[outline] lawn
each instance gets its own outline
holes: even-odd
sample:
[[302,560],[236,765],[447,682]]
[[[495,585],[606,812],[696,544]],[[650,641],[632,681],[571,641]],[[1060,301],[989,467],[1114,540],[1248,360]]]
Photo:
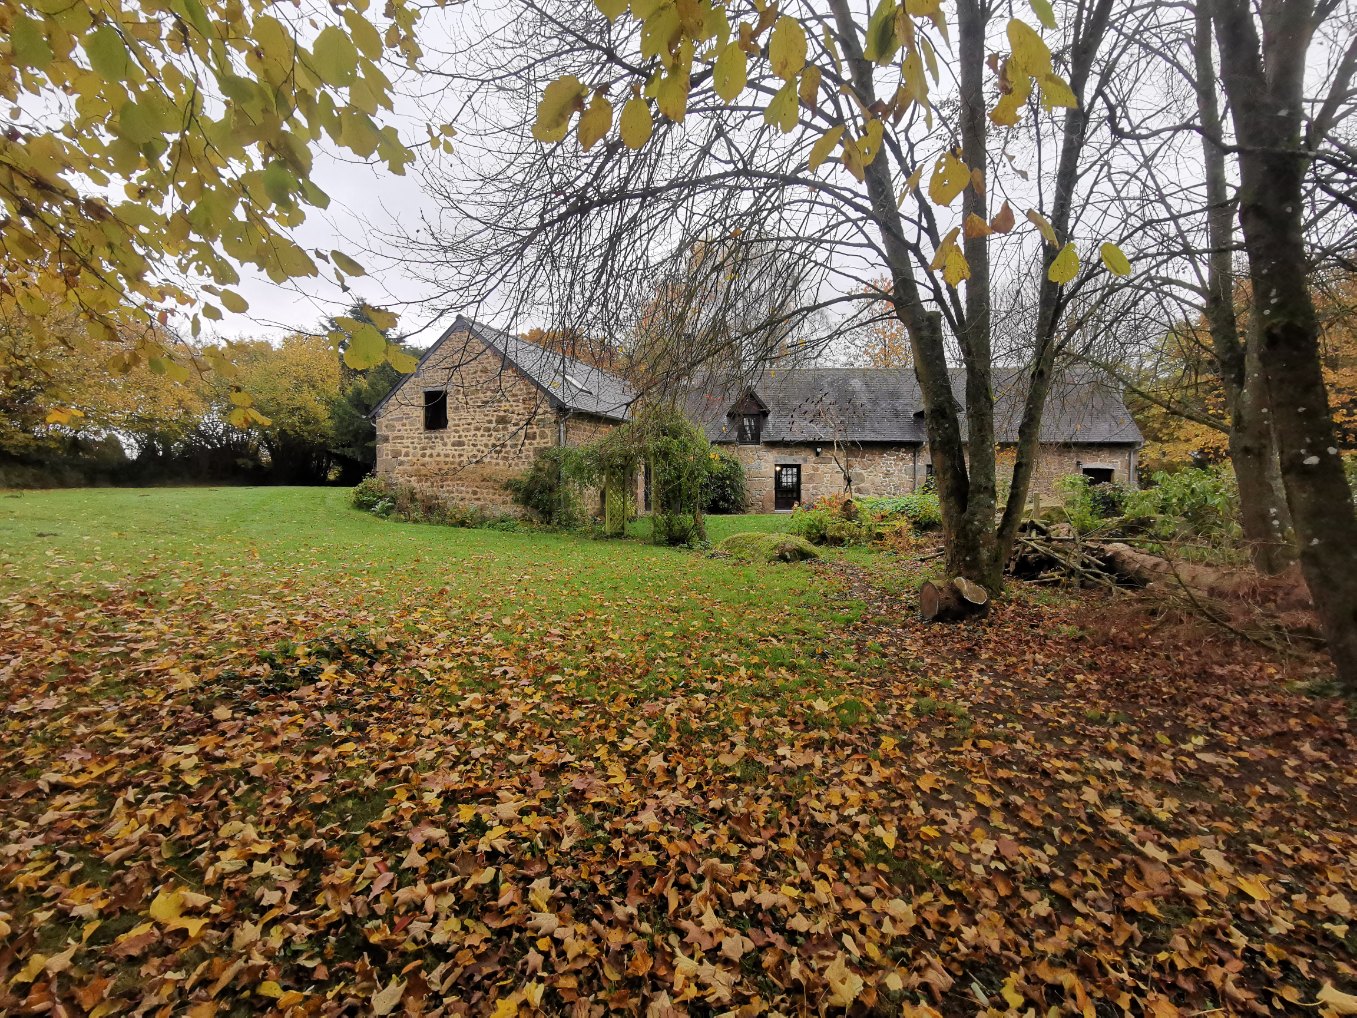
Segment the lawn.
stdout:
[[[953,1014],[1339,1012],[1357,967],[1357,739],[1343,705],[1294,690],[1313,670],[1210,635],[1185,640],[1110,602],[1014,592],[991,618],[963,627],[920,627],[907,600],[918,569],[906,559],[858,552],[812,565],[745,565],[695,552],[565,535],[450,529],[381,521],[350,509],[341,490],[187,489],[0,494],[0,1012],[415,1013],[809,1013]],[[786,524],[772,516],[711,519],[710,536]]]

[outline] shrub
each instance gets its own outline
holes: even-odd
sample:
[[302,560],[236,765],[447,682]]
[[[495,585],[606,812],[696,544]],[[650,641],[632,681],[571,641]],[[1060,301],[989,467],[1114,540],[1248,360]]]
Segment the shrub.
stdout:
[[1152,486],[1131,502],[1139,514],[1150,515],[1143,510],[1152,507],[1153,513],[1161,518],[1162,529],[1188,533],[1204,537],[1231,537],[1238,534],[1238,491],[1233,472],[1227,468],[1217,466],[1203,469],[1190,469],[1171,474],[1158,472],[1151,477]]
[[909,495],[885,497],[862,496],[855,499],[843,494],[823,497],[808,505],[800,505],[793,511],[790,530],[814,544],[831,545],[863,545],[888,540],[898,543],[914,534],[935,529],[941,525],[941,513],[936,493],[929,489],[922,489]]
[[858,503],[845,494],[823,496],[809,504],[803,503],[794,507],[789,530],[813,544],[847,545],[868,543],[872,538],[859,511]]
[[797,562],[820,557],[814,547],[804,539],[793,535],[762,532],[747,532],[732,535],[723,540],[718,547],[719,551],[744,560],[767,562]]
[[478,508],[448,503],[435,492],[405,484],[394,484],[374,476],[365,478],[352,490],[351,501],[356,508],[383,518],[394,518],[408,522],[416,522],[468,528],[483,526],[492,519]]
[[1083,475],[1067,476],[1057,483],[1064,496],[1064,513],[1071,524],[1080,535],[1107,528],[1122,530],[1130,528],[1146,531],[1162,540],[1189,537],[1230,539],[1238,535],[1238,492],[1232,472],[1226,467],[1206,467],[1154,473],[1147,487],[1139,490],[1116,484],[1093,484]]
[[1106,526],[1107,521],[1118,519],[1125,514],[1128,500],[1134,491],[1123,486],[1110,483],[1093,484],[1086,475],[1078,474],[1060,478],[1056,485],[1063,494],[1063,505],[1066,517],[1077,532],[1081,534],[1090,533]]
[[909,494],[879,501],[892,510],[898,504],[899,510],[917,532],[925,532],[940,529],[942,525],[942,515],[940,502],[934,486],[930,483]]
[[702,484],[703,511],[708,514],[736,514],[745,512],[748,502],[744,470],[738,458],[721,450],[713,449],[709,455]]
[[710,461],[710,445],[703,433],[680,412],[670,407],[654,406],[642,409],[625,427],[651,468],[653,517],[652,539],[656,544],[695,545],[705,541],[705,528],[702,515],[704,481]]
[[365,512],[375,512],[378,505],[384,501],[390,500],[390,489],[386,482],[374,475],[369,475],[361,480],[351,491],[351,501],[354,507]]
[[580,451],[572,448],[551,447],[540,450],[529,469],[521,476],[508,480],[505,485],[515,503],[528,511],[537,522],[564,529],[577,527],[583,518],[580,496],[581,480],[587,469]]

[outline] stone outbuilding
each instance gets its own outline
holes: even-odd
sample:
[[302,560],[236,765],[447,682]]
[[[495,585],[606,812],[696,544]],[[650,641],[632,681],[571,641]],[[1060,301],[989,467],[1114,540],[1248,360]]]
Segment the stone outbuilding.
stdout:
[[415,371],[400,382],[372,411],[377,433],[376,474],[385,479],[436,492],[451,503],[507,512],[516,512],[504,482],[525,472],[543,447],[584,445],[627,419],[635,396],[631,388],[616,375],[460,316],[422,356]]
[[[540,448],[583,445],[628,419],[636,392],[618,375],[460,317],[422,357],[415,372],[403,380],[373,412],[377,430],[377,473],[384,478],[435,491],[451,502],[507,512],[515,511],[503,483],[527,470]],[[752,512],[780,511],[828,494],[890,495],[910,493],[928,482],[932,473],[918,385],[910,369],[801,368],[773,371],[738,386],[706,386],[688,396],[686,409],[712,442],[736,456],[744,465]],[[1141,436],[1118,389],[1096,372],[1070,369],[1055,382],[1044,417],[1034,492],[1049,496],[1060,476],[1082,473],[1094,480],[1135,484]],[[996,422],[1001,461],[1010,457],[1022,404],[1023,373],[998,369],[995,376]],[[964,379],[956,371],[952,386],[961,404]]]

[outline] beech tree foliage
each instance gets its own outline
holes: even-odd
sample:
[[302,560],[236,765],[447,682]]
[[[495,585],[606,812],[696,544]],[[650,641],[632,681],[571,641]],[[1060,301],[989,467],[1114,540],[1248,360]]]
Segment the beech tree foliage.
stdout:
[[[378,12],[365,0],[283,5],[257,0],[129,0],[97,4],[4,0],[0,4],[0,96],[7,106],[0,119],[1,312],[14,310],[39,323],[64,310],[79,314],[91,342],[119,341],[110,369],[123,372],[140,363],[180,381],[192,371],[192,356],[161,329],[173,315],[187,315],[195,338],[205,324],[249,309],[237,290],[241,266],[250,266],[277,282],[328,274],[340,282],[364,269],[343,251],[304,249],[291,235],[310,209],[325,209],[330,199],[312,179],[313,153],[321,143],[403,174],[414,153],[386,119],[394,104],[388,60],[411,66],[422,52],[415,36],[422,6],[407,0],[389,0]],[[350,360],[360,369],[400,352],[364,333]],[[236,424],[260,423],[243,389]],[[452,129],[429,126],[429,143],[446,147]]]

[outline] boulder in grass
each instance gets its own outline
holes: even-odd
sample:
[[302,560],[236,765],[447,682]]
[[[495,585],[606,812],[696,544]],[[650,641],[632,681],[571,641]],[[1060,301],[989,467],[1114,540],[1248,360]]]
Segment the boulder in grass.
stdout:
[[799,536],[787,534],[759,532],[736,533],[720,542],[717,549],[719,553],[747,561],[776,562],[797,562],[819,558],[819,554],[813,545]]

